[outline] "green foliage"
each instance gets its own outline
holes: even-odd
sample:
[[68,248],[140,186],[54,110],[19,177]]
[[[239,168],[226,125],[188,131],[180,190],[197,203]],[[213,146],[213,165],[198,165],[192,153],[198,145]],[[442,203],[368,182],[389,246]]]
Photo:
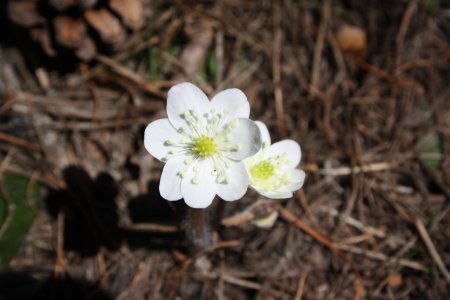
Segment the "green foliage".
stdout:
[[[161,57],[162,54],[160,48],[155,46],[156,47],[149,47],[147,51],[147,58],[149,71],[148,80],[150,82],[155,81],[164,80],[165,76],[164,77],[165,69],[164,71],[165,65],[165,61]],[[177,57],[180,52],[180,46],[171,46],[165,49],[165,53],[169,54],[170,56]]]
[[421,158],[425,165],[429,167],[435,174],[439,179],[442,178],[442,173],[440,169],[442,162],[442,144],[439,136],[435,133],[426,139],[421,145],[418,150]]
[[38,185],[34,185],[29,199],[27,199],[27,189],[29,180],[22,177],[11,175],[6,175],[1,179],[2,192],[0,195],[0,256],[0,267],[7,265],[11,259],[15,256],[21,245],[35,217],[39,200],[40,189]]

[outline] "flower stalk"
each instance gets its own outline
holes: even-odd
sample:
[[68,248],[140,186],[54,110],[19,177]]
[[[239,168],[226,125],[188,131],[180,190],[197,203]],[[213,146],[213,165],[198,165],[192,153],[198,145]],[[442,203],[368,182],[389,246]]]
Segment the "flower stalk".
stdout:
[[213,245],[213,238],[211,224],[209,217],[208,210],[204,209],[199,209],[195,208],[187,207],[185,217],[182,225],[184,229],[187,241],[194,251],[205,249]]

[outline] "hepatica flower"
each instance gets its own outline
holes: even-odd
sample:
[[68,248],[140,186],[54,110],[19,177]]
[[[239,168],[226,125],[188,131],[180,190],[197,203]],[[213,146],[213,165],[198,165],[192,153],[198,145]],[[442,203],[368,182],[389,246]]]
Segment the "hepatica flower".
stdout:
[[270,135],[266,126],[262,123],[258,121],[256,123],[260,129],[263,144],[261,151],[251,157],[244,160],[249,177],[251,187],[262,195],[272,199],[282,199],[292,197],[293,192],[301,188],[304,182],[305,172],[296,168],[300,161],[301,157],[301,150],[299,144],[292,140],[284,140],[271,145]]
[[171,201],[183,198],[187,205],[194,208],[204,208],[210,205],[216,194],[223,199],[229,201],[240,199],[245,193],[248,187],[249,181],[244,164],[242,160],[257,153],[261,146],[261,136],[257,125],[252,121],[248,119],[250,111],[249,104],[243,92],[237,89],[227,89],[218,94],[210,101],[202,91],[192,84],[188,83],[182,83],[172,87],[168,92],[167,109],[168,118],[156,120],[148,125],[145,131],[144,140],[145,148],[156,158],[166,163],[161,176],[159,189],[162,197]]

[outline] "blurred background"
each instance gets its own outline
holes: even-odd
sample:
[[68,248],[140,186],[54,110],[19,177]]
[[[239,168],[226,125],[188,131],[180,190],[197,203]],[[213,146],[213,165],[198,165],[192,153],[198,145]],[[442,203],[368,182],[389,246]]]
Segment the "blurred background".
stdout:
[[[365,299],[448,299],[450,280],[450,108],[450,2],[442,0],[360,1],[356,0],[190,1],[131,0],[7,0],[0,2],[0,299]],[[215,242],[213,246],[193,253],[182,231],[183,202],[169,203],[160,197],[158,188],[162,165],[143,148],[143,131],[148,122],[165,117],[166,91],[174,84],[185,81],[193,82],[211,96],[230,86],[242,89],[251,103],[251,119],[264,121],[271,131],[274,142],[288,137],[299,142],[302,148],[301,168],[307,172],[305,186],[293,198],[259,205],[257,194],[251,191],[240,201],[225,203],[218,198],[208,212]],[[264,229],[254,221],[268,215],[279,218]]]

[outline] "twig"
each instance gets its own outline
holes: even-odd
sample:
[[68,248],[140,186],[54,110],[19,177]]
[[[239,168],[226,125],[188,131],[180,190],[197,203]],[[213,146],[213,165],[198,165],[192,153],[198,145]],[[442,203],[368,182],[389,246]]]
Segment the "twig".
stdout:
[[416,93],[420,95],[424,93],[424,88],[415,82],[402,80],[386,72],[367,62],[360,57],[351,55],[352,60],[359,66],[369,72],[381,79],[391,83],[401,88],[413,88]]
[[337,249],[336,245],[330,240],[328,238],[317,232],[308,225],[301,219],[286,209],[281,206],[278,206],[277,208],[279,212],[282,217],[295,225],[300,229],[318,241],[322,244],[327,247],[333,251],[336,251]]
[[255,217],[254,213],[250,211],[246,211],[246,212],[241,213],[228,217],[225,218],[221,220],[221,224],[225,226],[237,226],[245,224],[250,222],[255,219]]
[[412,18],[419,2],[419,0],[412,0],[414,1],[410,1],[406,9],[401,22],[399,31],[396,40],[397,52],[396,60],[396,64],[398,67],[400,61],[400,57],[403,53],[404,45],[404,40]]
[[133,82],[143,90],[160,98],[166,98],[166,93],[158,90],[153,87],[153,85],[149,84],[138,74],[130,69],[123,66],[114,60],[108,57],[98,54],[95,58],[100,62],[108,66],[119,75]]
[[308,234],[312,237],[335,253],[340,257],[347,263],[348,263],[354,273],[355,279],[354,286],[355,284],[355,292],[354,299],[356,300],[361,299],[362,293],[362,284],[360,275],[355,266],[353,262],[343,253],[338,249],[336,244],[334,244],[331,240],[319,233],[314,230],[310,227],[302,220],[298,217],[280,205],[277,208],[280,214],[283,218],[297,226],[301,230]]
[[64,222],[65,216],[63,211],[59,211],[57,217],[57,227],[56,248],[56,256],[54,268],[54,274],[55,278],[59,278],[63,270],[66,263],[65,259],[64,248]]
[[409,61],[397,67],[394,71],[395,74],[399,75],[406,71],[410,69],[422,67],[432,67],[437,64],[445,64],[448,59],[450,59],[450,49],[443,54],[443,55],[436,58],[430,58],[428,59],[420,58]]
[[225,218],[221,220],[221,224],[225,226],[240,226],[248,223],[252,221],[267,217],[274,212],[274,203],[268,200],[259,200],[249,207],[244,211],[235,215]]
[[361,243],[374,237],[373,235],[368,233],[358,235],[349,237],[348,238],[340,239],[338,243],[341,244],[354,244]]
[[[48,187],[55,189],[62,189],[66,188],[66,184],[63,180],[56,176],[52,174],[48,173],[44,173],[36,179],[38,182]],[[18,168],[11,166],[6,166],[4,170],[6,172],[17,175],[29,178],[33,175],[31,172],[31,174]]]
[[330,124],[332,104],[332,98],[328,95],[324,93],[320,90],[320,85],[319,81],[320,77],[320,69],[322,58],[322,54],[325,40],[327,36],[327,30],[328,26],[331,16],[331,1],[328,0],[323,3],[321,15],[322,20],[319,27],[317,37],[316,43],[314,48],[314,52],[311,75],[311,82],[308,88],[308,91],[311,96],[319,98],[323,103],[323,127],[326,139],[331,145],[335,144],[335,135],[334,135]]
[[[12,205],[8,195],[7,194],[4,190],[3,187],[1,180],[0,183],[0,195],[4,202],[4,206],[7,214],[6,218],[2,224],[0,224],[0,239],[6,231],[13,219],[14,215],[14,210],[12,209]],[[0,180],[2,179],[2,175],[6,170],[12,159],[15,150],[12,148],[10,148],[0,164]]]
[[237,70],[233,72],[229,72],[229,75],[223,81],[218,84],[215,90],[215,92],[221,91],[223,89],[227,86],[235,86],[238,84],[237,83],[246,81],[247,79],[257,71],[258,71],[262,61],[262,57],[257,57],[253,63],[247,66],[239,67],[239,66],[234,70]]
[[295,296],[294,300],[301,300],[302,298],[304,287],[308,273],[308,271],[303,271],[300,276],[299,278],[297,290]]
[[137,285],[144,280],[145,280],[149,273],[152,267],[149,263],[145,262],[139,264],[139,270],[135,275],[127,287],[117,296],[116,300],[122,300],[129,299],[130,294]]
[[32,143],[23,139],[7,134],[3,132],[0,132],[0,140],[2,140],[15,146],[18,146],[26,149],[32,151],[36,151],[36,152],[40,151],[40,147],[39,146]]
[[222,278],[225,282],[243,287],[256,290],[260,290],[262,288],[262,284],[247,280],[238,278],[231,275],[227,273],[222,274]]
[[74,122],[53,122],[52,124],[44,125],[39,126],[39,129],[43,129],[61,131],[68,131],[73,130],[82,131],[86,131],[107,130],[105,129],[128,127],[139,125],[143,125],[148,124],[148,119],[143,118],[131,118],[111,120],[103,121],[93,125],[92,122],[80,122],[82,121]]
[[287,133],[284,121],[283,97],[283,93],[281,85],[281,44],[282,40],[281,17],[281,4],[277,0],[274,4],[273,16],[274,20],[274,31],[273,54],[273,78],[275,101],[275,109],[277,125],[278,132],[281,138],[285,138],[287,135]]
[[323,231],[320,227],[319,223],[316,217],[310,207],[308,203],[304,189],[301,189],[297,191],[297,195],[303,209],[310,220],[316,228],[317,229],[321,231]]
[[427,248],[433,260],[444,277],[449,285],[450,285],[450,274],[436,249],[423,223],[420,219],[417,218],[414,223],[422,239],[426,245]]
[[207,249],[203,249],[196,253],[194,256],[186,258],[182,263],[181,267],[175,271],[175,282],[172,283],[169,295],[166,299],[173,299],[180,283],[180,281],[184,273],[190,268],[197,258],[208,253],[213,252],[219,249],[228,248],[234,248],[240,245],[240,242],[237,240],[230,240],[228,241],[223,241],[215,244]]
[[9,196],[3,188],[2,184],[0,182],[0,194],[1,198],[3,198],[5,202],[5,206],[7,213],[7,214],[6,218],[2,224],[0,224],[0,238],[2,238],[6,231],[8,229],[12,222],[14,218],[15,212],[14,207],[9,198]]
[[[385,238],[387,234],[383,231],[379,229],[369,226],[364,225],[363,223],[349,216],[344,218],[341,217],[344,221],[346,223],[358,229],[362,232],[375,236],[379,238]],[[340,215],[340,214],[336,209],[332,208],[325,207],[321,207],[321,210],[330,214],[331,216],[336,217],[340,217]]]
[[326,31],[328,26],[328,22],[331,16],[331,1],[327,0],[323,5],[322,14],[322,20],[318,32],[316,43],[314,48],[313,65],[312,67],[311,82],[310,86],[313,88],[318,89],[318,83],[320,76],[320,66],[322,57],[322,53],[324,46],[324,42],[326,35]]
[[219,249],[230,248],[235,248],[240,246],[240,241],[238,240],[229,240],[225,241],[221,241],[214,244],[205,251],[208,252],[213,252]]
[[381,162],[379,163],[373,163],[360,166],[356,166],[352,168],[348,167],[330,168],[325,168],[318,171],[320,175],[329,176],[343,176],[353,174],[363,173],[370,172],[375,172],[388,170],[393,168],[397,165],[395,163],[385,162]]
[[424,272],[428,271],[427,267],[417,262],[404,259],[399,259],[390,257],[383,253],[368,250],[353,246],[344,244],[337,244],[338,249],[352,253],[357,254],[363,255],[369,258],[375,259],[377,260],[390,262],[391,265],[399,265],[403,267],[408,267],[408,268]]
[[125,226],[121,226],[122,229],[137,231],[143,232],[147,232],[168,233],[176,233],[181,231],[181,228],[177,226],[153,223],[136,223],[138,224],[133,224]]
[[37,214],[37,212],[38,208],[34,204],[32,201],[33,193],[33,189],[38,178],[40,174],[41,173],[37,170],[36,170],[32,172],[27,185],[26,192],[26,197],[28,204],[34,213]]

